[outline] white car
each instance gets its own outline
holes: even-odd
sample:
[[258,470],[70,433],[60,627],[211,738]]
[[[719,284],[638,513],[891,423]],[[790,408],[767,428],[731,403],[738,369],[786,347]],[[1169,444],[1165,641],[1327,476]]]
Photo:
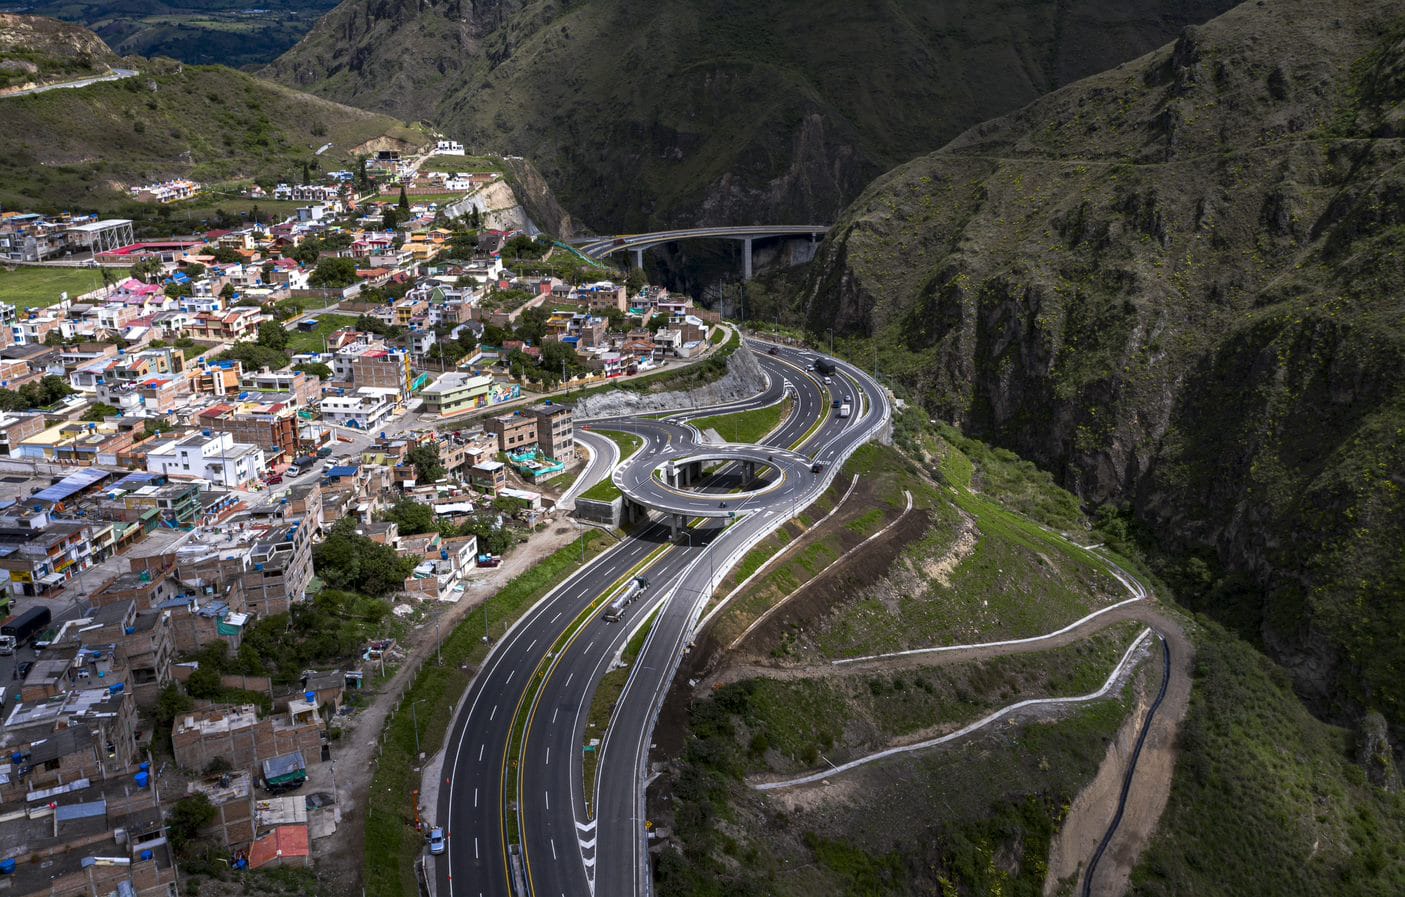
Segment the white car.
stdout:
[[429,852],[433,855],[438,855],[444,853],[446,848],[446,840],[444,831],[442,827],[433,827],[430,832],[428,838]]

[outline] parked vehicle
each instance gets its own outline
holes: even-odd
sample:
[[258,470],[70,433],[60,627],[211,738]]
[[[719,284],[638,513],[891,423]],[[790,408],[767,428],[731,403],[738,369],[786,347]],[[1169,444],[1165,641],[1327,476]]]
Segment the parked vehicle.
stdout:
[[478,567],[486,568],[499,566],[501,562],[501,558],[490,554],[479,554],[476,562]]
[[276,485],[283,482],[283,475],[275,473],[267,477],[266,482],[269,485]]
[[318,449],[315,457],[323,459],[330,457],[333,452],[332,448],[328,446],[323,447]]
[[5,650],[4,645],[0,643],[0,653],[12,653],[18,647],[23,645],[50,623],[52,617],[49,607],[34,607],[10,619],[0,626],[0,637],[8,637],[8,650]]
[[288,467],[285,472],[288,477],[297,477],[302,473],[302,469],[298,465],[294,464]]
[[15,670],[15,679],[24,680],[32,669],[35,664],[31,661],[22,661],[17,666]]
[[444,831],[442,827],[433,827],[429,833],[428,842],[429,852],[434,855],[444,854],[446,847],[446,839]]

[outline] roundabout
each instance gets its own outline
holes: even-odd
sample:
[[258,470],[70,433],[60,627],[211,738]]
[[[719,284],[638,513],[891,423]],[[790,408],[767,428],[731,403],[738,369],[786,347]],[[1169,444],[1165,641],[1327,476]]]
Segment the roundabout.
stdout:
[[[641,454],[617,468],[612,478],[626,500],[645,509],[686,518],[726,518],[779,507],[790,507],[814,489],[818,472],[808,456],[780,448],[745,444],[701,445],[687,443]],[[713,467],[730,468],[738,474],[742,488],[729,488],[733,482],[725,481],[719,491],[706,491],[709,487],[716,488],[721,476],[709,472]]]

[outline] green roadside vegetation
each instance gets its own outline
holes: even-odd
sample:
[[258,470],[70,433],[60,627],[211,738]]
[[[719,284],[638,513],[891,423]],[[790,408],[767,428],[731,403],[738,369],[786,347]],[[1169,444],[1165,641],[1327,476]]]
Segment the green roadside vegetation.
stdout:
[[[462,621],[442,643],[440,664],[426,663],[406,691],[401,708],[389,718],[381,740],[382,753],[376,764],[367,810],[363,880],[368,897],[396,897],[417,892],[414,863],[424,848],[424,837],[412,827],[411,794],[420,786],[411,704],[418,701],[419,742],[427,757],[441,749],[457,701],[467,688],[473,671],[487,655],[490,646],[481,640],[486,626],[496,642],[527,609],[580,565],[581,549],[574,541],[524,572]],[[588,532],[586,547],[587,560],[616,543],[604,533]]]
[[[61,294],[67,292],[70,299],[76,300],[79,296],[104,287],[103,271],[97,268],[20,266],[10,269],[0,268],[0,301],[13,305],[19,310],[47,307],[61,301]],[[117,283],[127,278],[130,273],[125,269],[107,268],[106,272],[109,283]]]
[[691,422],[701,431],[714,430],[728,443],[758,443],[768,434],[780,426],[791,413],[793,402],[787,397],[783,402],[771,406],[739,412],[696,419]]
[[755,736],[742,723],[750,699],[741,691],[725,689],[694,701],[689,708],[688,739],[668,782],[675,842],[659,855],[656,880],[661,897],[860,895],[1040,895],[1050,843],[1075,795],[1093,775],[1129,706],[1128,694],[1074,709],[1056,723],[1022,727],[1017,738],[982,736],[851,771],[805,800],[780,804],[743,784]]
[[493,157],[477,155],[432,155],[423,160],[420,166],[420,172],[479,173],[502,173],[506,171],[501,162]]
[[746,749],[745,769],[749,773],[798,774],[813,770],[823,758],[836,765],[887,747],[900,738],[936,737],[1018,701],[1035,698],[1078,696],[1100,689],[1142,626],[1124,621],[1075,644],[1049,651],[890,672],[846,672],[841,668],[826,678],[751,679],[725,686],[716,696],[731,706],[739,745]]
[[[616,705],[632,671],[634,662],[637,658],[657,618],[658,612],[656,609],[629,641],[621,653],[622,666],[606,673],[599,682],[593,696],[588,718],[586,733],[588,739],[603,739]],[[594,818],[594,804],[595,781],[600,755],[599,745],[583,754],[583,793],[588,817]]]
[[[596,431],[605,435],[618,445],[621,463],[629,458],[642,447],[644,440],[640,436],[625,432],[600,429]],[[581,499],[608,502],[620,497],[621,493],[610,477],[607,476],[580,495]]]
[[1216,624],[1202,620],[1196,632],[1197,651],[1190,708],[1178,741],[1179,755],[1169,801],[1153,840],[1134,871],[1130,894],[1151,897],[1191,894],[1223,897],[1250,893],[1267,897],[1313,895],[1392,895],[1405,893],[1405,796],[1370,784],[1357,759],[1362,749],[1360,734],[1313,719],[1293,692],[1288,675],[1249,644]]

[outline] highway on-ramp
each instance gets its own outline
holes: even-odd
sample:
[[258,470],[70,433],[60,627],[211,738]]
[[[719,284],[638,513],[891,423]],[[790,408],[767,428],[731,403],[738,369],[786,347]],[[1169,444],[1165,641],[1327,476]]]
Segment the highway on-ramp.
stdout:
[[[764,489],[739,492],[724,516],[691,514],[680,529],[676,514],[661,515],[670,522],[647,524],[560,583],[505,634],[473,681],[447,741],[437,821],[448,828],[448,851],[436,861],[437,893],[443,895],[623,895],[650,892],[644,825],[644,781],[650,737],[657,713],[712,588],[745,551],[819,496],[847,455],[889,423],[889,410],[883,390],[861,371],[841,363],[832,394],[847,394],[856,411],[846,419],[831,413],[830,391],[804,368],[805,355],[782,348],[759,358],[771,382],[759,396],[723,407],[724,413],[775,404],[788,392],[795,397],[790,416],[764,441],[776,457],[796,449],[822,468],[770,467],[770,478],[783,468],[795,490]],[[648,483],[638,475],[671,457],[684,458],[704,450],[686,419],[719,413],[716,407],[680,413],[661,420],[635,417],[593,422],[600,429],[625,429],[643,436],[646,445],[622,466],[630,483]],[[596,784],[587,810],[582,756],[589,739],[588,716],[597,683],[619,656],[629,636],[658,611],[599,750]],[[636,574],[650,582],[614,623],[603,618],[602,606]],[[706,506],[725,500],[718,493],[698,492]],[[735,477],[735,465],[711,476]]]

